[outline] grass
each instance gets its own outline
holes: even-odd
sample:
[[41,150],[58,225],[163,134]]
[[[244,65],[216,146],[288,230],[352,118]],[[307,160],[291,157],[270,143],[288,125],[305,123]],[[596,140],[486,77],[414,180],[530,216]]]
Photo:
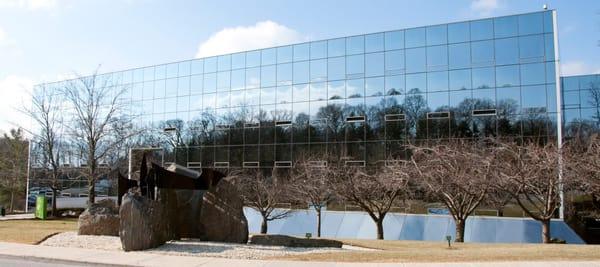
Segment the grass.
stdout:
[[31,220],[16,220],[0,221],[0,241],[30,244],[37,244],[49,235],[59,232],[72,231],[77,231],[77,219],[69,219],[43,220]]
[[305,261],[331,261],[354,262],[468,262],[491,261],[559,261],[582,260],[600,260],[600,245],[571,245],[549,244],[513,244],[453,243],[450,250],[445,242],[406,241],[390,240],[341,240],[346,244],[368,248],[379,249],[375,251],[359,251],[316,253],[278,257],[277,259]]

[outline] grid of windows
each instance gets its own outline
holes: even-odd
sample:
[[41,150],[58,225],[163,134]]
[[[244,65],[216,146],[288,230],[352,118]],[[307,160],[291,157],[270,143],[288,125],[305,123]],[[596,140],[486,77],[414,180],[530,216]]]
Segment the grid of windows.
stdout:
[[157,129],[174,127],[184,133],[184,144],[173,148],[166,161],[175,161],[184,165],[188,162],[201,162],[203,166],[226,165],[230,167],[257,166],[263,167],[286,166],[300,153],[328,153],[352,164],[358,162],[375,163],[403,154],[402,146],[410,141],[457,137],[555,135],[556,97],[555,54],[552,10],[527,14],[423,27],[325,40],[198,59],[107,74],[105,76],[116,82],[116,87],[129,89],[123,100],[131,103],[131,110],[141,114],[138,123]]
[[567,135],[576,134],[576,131],[581,130],[581,127],[587,127],[587,129],[598,129],[600,126],[600,74],[586,75],[565,77],[561,77],[563,122],[563,126]]

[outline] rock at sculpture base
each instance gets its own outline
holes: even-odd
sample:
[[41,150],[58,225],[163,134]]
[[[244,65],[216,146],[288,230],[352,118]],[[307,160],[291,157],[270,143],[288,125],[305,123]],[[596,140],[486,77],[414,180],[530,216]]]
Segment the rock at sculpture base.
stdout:
[[167,223],[165,219],[165,209],[160,202],[129,192],[122,197],[123,198],[119,213],[121,221],[120,222],[119,234],[123,250],[126,251],[132,251],[143,250],[157,247],[162,245],[169,240],[169,236],[167,227]]
[[92,204],[79,216],[78,225],[78,235],[96,235],[119,236],[119,211],[113,200],[109,199],[104,199]]
[[203,197],[199,221],[200,225],[201,239],[207,241],[239,243],[247,243],[248,239],[248,225],[247,220],[243,212],[243,200],[235,186],[227,180],[223,179],[215,186],[207,191]]
[[326,247],[341,248],[343,244],[341,241],[327,239],[315,238],[308,239],[306,238],[300,238],[284,235],[266,235],[263,234],[259,235],[253,235],[250,239],[250,244],[270,246],[300,247],[308,247],[312,248],[321,247]]

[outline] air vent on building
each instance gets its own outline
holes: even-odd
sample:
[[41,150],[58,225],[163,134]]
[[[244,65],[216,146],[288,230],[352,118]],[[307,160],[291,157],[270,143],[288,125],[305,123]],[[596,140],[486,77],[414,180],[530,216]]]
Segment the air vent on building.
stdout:
[[289,120],[285,120],[281,121],[276,121],[275,124],[277,126],[288,126],[292,124],[293,123]]
[[258,168],[259,166],[259,162],[254,161],[251,161],[247,162],[243,162],[243,167],[246,168]]
[[401,121],[405,120],[405,114],[386,114],[385,117],[385,121]]
[[365,161],[363,160],[349,160],[345,161],[345,166],[349,166],[364,167],[365,165]]
[[228,124],[217,124],[215,128],[217,129],[215,130],[226,130],[230,128],[230,125]]
[[248,122],[244,124],[244,128],[258,128],[260,127],[260,123],[256,122]]
[[449,112],[431,112],[427,114],[427,118],[430,119],[443,119],[451,117]]
[[167,133],[174,132],[177,130],[175,127],[165,127],[164,129],[163,127],[163,131]]
[[472,116],[495,116],[497,113],[496,109],[479,109],[477,110],[473,110],[472,112]]
[[194,169],[201,169],[201,162],[187,162],[187,168]]
[[217,168],[229,168],[229,162],[214,162],[214,167]]
[[365,116],[351,116],[346,118],[346,122],[364,122],[365,120]]
[[311,167],[327,167],[327,161],[310,161],[309,160],[308,165]]
[[292,162],[290,161],[275,161],[274,164],[275,167],[278,168],[291,168],[292,166]]

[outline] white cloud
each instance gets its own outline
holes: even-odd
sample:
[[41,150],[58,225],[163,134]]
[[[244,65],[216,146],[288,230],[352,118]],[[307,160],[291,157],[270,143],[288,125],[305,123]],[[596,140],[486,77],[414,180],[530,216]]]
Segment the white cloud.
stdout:
[[492,15],[493,12],[501,8],[501,4],[499,0],[473,0],[471,3],[470,7],[471,11],[475,12],[480,16],[488,16]]
[[591,66],[588,64],[582,61],[569,61],[571,62],[566,62],[561,64],[560,68],[562,77],[563,76],[579,75],[586,74],[595,74],[600,73],[600,67],[596,66]]
[[15,124],[21,126],[28,127],[28,123],[29,119],[25,115],[18,111],[23,105],[30,102],[30,93],[34,83],[33,81],[27,78],[13,75],[10,75],[0,81],[0,130],[8,131],[11,128],[16,128]]
[[56,6],[58,1],[59,0],[0,0],[0,8],[4,7],[15,8],[19,8],[36,9],[51,8]]
[[296,31],[285,26],[269,20],[255,23],[255,25],[249,26],[241,26],[230,28],[226,28],[212,35],[207,40],[200,44],[197,52],[196,57],[202,57],[218,55],[236,52],[256,49],[277,46],[304,41],[306,38]]

